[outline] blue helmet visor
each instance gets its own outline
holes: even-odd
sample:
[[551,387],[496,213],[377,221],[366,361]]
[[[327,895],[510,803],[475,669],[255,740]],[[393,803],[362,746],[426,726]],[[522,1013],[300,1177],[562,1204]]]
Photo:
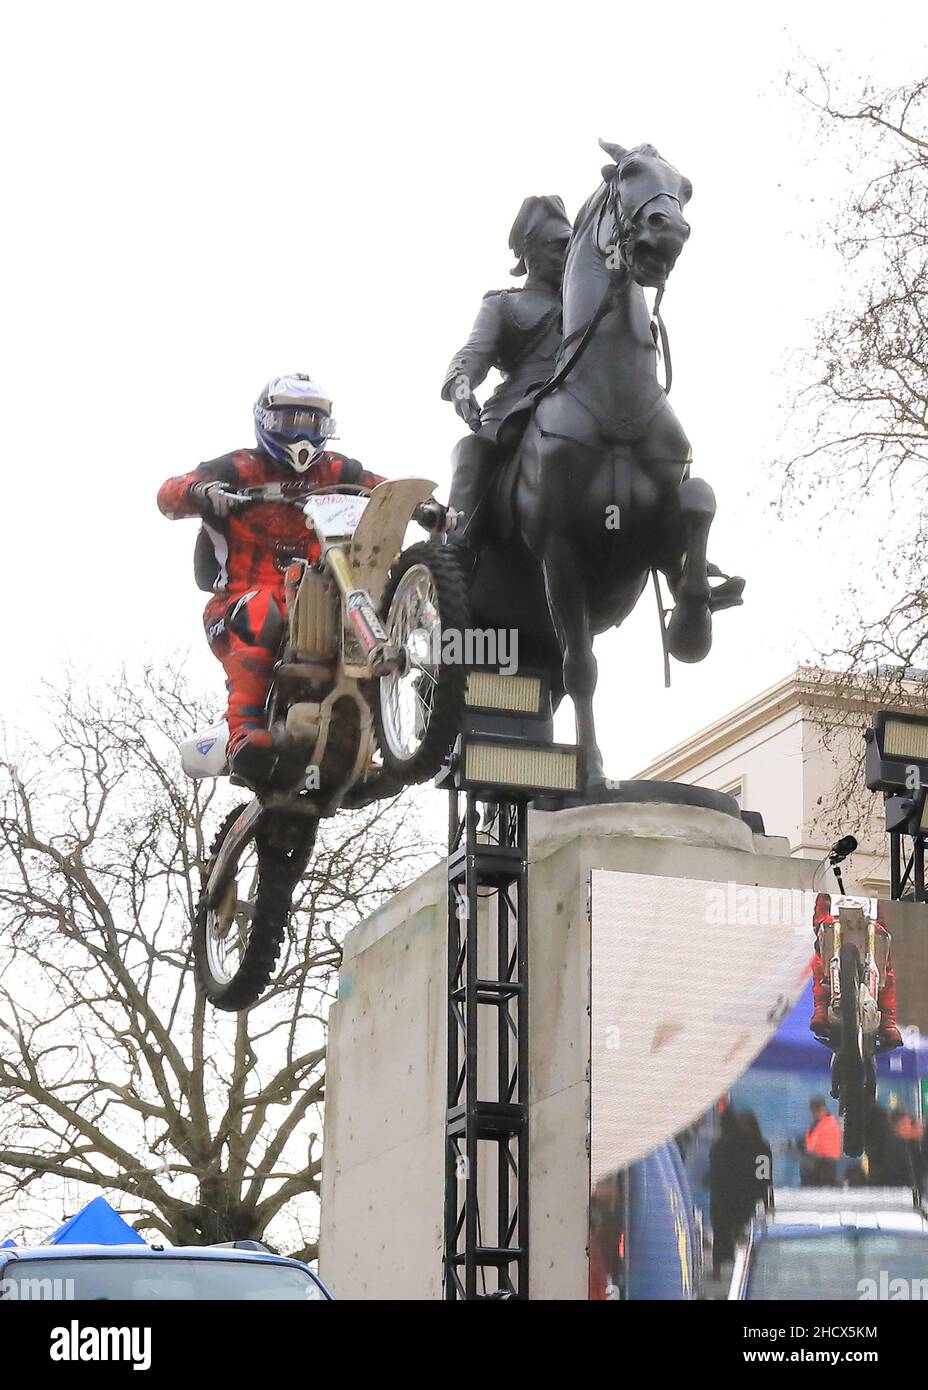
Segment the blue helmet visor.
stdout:
[[267,432],[279,438],[292,441],[305,439],[318,446],[335,434],[336,426],[332,417],[325,412],[315,408],[279,407],[265,410],[262,414],[261,425]]

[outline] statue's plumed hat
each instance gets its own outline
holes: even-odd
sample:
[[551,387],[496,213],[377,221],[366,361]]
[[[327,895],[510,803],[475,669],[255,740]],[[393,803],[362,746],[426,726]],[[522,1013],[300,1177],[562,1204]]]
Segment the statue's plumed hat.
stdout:
[[542,232],[548,232],[554,228],[571,231],[571,225],[562,199],[557,195],[529,196],[524,200],[510,232],[509,244],[518,262],[510,273],[514,276],[526,275],[527,268],[524,257],[527,245]]

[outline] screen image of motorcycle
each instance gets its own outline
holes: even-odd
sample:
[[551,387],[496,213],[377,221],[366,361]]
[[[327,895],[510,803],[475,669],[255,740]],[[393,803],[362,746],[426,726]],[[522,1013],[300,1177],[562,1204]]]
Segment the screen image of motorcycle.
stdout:
[[[814,892],[651,879],[596,871],[591,886],[591,1003],[589,1291],[590,1299],[687,1299],[697,1296],[704,1276],[704,1234],[711,1230],[708,1158],[722,1109],[754,1113],[771,1152],[774,1189],[786,1193],[803,1183],[802,1137],[808,1125],[810,1097],[826,1096],[829,1112],[838,1116],[840,1102],[830,1094],[831,1050],[817,1042],[808,1028],[814,1003],[808,966],[814,934],[802,930],[801,917],[816,902]],[[905,1047],[877,1055],[875,1100],[888,1126],[892,1114],[908,1114],[919,1125],[928,1111],[928,904],[871,899],[891,939],[891,956],[897,980],[897,1016]],[[848,1182],[862,1159],[842,1154],[838,1178]],[[879,1161],[879,1148],[863,1160],[870,1165]],[[642,913],[637,925],[629,920],[632,910]],[[700,1105],[696,1118],[681,1118]]]

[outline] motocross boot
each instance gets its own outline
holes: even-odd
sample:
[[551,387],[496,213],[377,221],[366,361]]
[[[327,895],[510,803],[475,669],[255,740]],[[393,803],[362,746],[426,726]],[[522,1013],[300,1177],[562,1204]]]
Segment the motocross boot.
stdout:
[[818,1037],[829,1037],[831,1028],[828,1012],[831,999],[828,967],[816,950],[812,961],[813,995],[814,1010],[809,1023],[810,1030]]
[[885,982],[879,993],[878,1005],[881,1013],[881,1018],[878,1035],[878,1042],[881,1050],[886,1051],[903,1046],[904,1042],[897,1023],[896,1012],[896,976],[892,965],[887,965]]
[[254,728],[241,730],[234,741],[230,741],[228,755],[230,771],[232,775],[250,784],[258,785],[268,782],[275,768],[278,757],[269,730]]

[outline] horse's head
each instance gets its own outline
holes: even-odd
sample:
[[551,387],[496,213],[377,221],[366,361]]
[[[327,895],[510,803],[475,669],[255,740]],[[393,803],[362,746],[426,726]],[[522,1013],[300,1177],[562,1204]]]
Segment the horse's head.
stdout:
[[653,146],[643,144],[631,150],[600,140],[600,145],[616,161],[602,170],[608,187],[607,204],[614,219],[616,240],[623,260],[635,281],[642,286],[662,287],[691,231],[681,211],[692,195],[691,182],[661,157]]

